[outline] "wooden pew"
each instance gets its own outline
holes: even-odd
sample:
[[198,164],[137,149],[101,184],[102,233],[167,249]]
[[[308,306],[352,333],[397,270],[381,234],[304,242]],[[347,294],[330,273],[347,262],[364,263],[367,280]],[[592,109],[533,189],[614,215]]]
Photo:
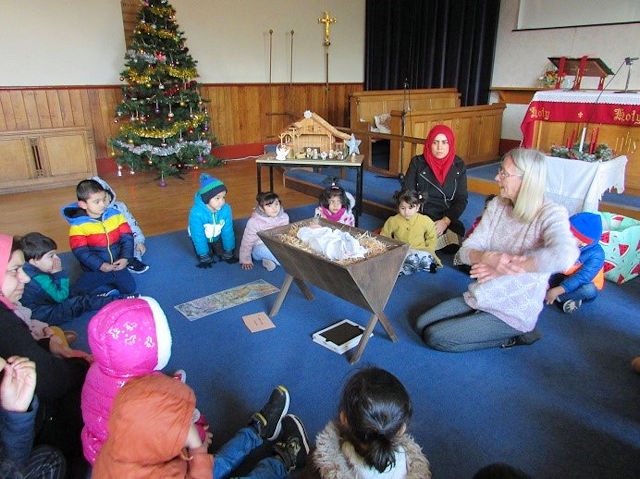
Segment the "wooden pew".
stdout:
[[[425,138],[429,130],[436,124],[445,124],[451,127],[456,137],[456,152],[469,165],[491,161],[499,156],[499,144],[501,133],[502,115],[506,105],[502,103],[467,107],[460,107],[460,95],[455,88],[442,88],[438,89],[394,90],[380,90],[356,92],[350,95],[350,129],[361,140],[360,153],[364,155],[366,160],[365,166],[369,169],[393,176],[404,172],[412,156],[422,152],[422,145],[416,143],[416,138]],[[380,140],[390,140],[390,155],[388,168],[375,167],[372,163],[374,143]],[[375,131],[375,117],[386,113],[390,114],[389,129],[386,133]],[[410,137],[414,138],[413,143],[405,139]]]
[[[405,127],[404,136],[402,129],[403,117],[403,111],[391,111],[391,131],[393,135],[424,139],[432,127],[438,124],[444,124],[450,127],[454,132],[456,144],[456,154],[464,160],[467,166],[488,162],[499,157],[499,143],[501,134],[502,116],[506,106],[503,102],[489,105],[439,109],[423,111],[411,111],[406,114],[404,120]],[[422,145],[392,138],[390,148],[390,159],[388,172],[393,175],[403,172],[407,167],[412,156],[422,153]]]
[[370,131],[375,127],[375,117],[384,114],[390,114],[392,110],[422,111],[434,109],[460,107],[460,95],[455,88],[439,88],[434,89],[392,90],[379,90],[355,92],[350,95],[350,127],[353,132]]

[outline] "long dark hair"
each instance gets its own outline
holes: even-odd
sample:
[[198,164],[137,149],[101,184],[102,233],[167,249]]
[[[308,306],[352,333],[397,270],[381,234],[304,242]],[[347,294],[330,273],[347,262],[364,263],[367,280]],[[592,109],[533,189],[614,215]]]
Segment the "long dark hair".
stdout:
[[398,447],[397,442],[399,436],[412,415],[412,404],[408,393],[402,383],[393,375],[387,371],[376,367],[370,367],[353,374],[344,387],[339,411],[344,414],[347,424],[342,426],[342,433],[368,465],[382,472],[395,465],[395,453]]

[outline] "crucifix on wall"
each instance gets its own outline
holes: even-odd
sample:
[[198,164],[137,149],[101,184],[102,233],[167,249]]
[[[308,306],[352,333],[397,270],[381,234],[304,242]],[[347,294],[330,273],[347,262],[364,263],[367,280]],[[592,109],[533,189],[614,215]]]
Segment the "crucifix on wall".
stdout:
[[331,17],[328,11],[324,11],[322,17],[318,19],[318,23],[323,24],[324,28],[324,40],[323,44],[325,48],[325,110],[327,106],[327,94],[329,90],[329,47],[331,43],[330,40],[330,25],[338,21],[335,17]]
[[330,44],[330,25],[338,20],[334,17],[330,16],[329,12],[325,11],[322,18],[318,18],[318,23],[322,23],[324,26],[324,45],[328,47]]

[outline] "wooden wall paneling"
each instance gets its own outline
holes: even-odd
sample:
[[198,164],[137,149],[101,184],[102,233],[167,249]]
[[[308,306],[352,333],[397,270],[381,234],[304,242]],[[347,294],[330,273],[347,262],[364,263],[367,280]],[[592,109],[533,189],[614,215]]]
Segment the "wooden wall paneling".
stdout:
[[8,94],[4,91],[0,91],[0,131],[7,131],[7,124],[6,120],[11,114],[7,111],[11,108]]
[[105,148],[106,138],[110,134],[103,129],[103,120],[101,115],[102,107],[100,102],[101,98],[97,89],[87,89],[88,109],[82,108],[90,114],[91,122],[91,126],[94,133],[94,140],[97,151],[101,151],[96,155],[102,158],[106,151]]
[[264,90],[264,86],[250,85],[252,86],[245,86],[241,88],[241,95],[243,106],[243,111],[245,119],[240,129],[243,138],[246,138],[247,141],[241,141],[238,143],[251,143],[260,142],[263,138],[261,134],[261,119],[263,115],[263,111],[260,107],[260,97]]
[[277,85],[270,84],[266,88],[266,94],[260,96],[260,106],[259,110],[260,120],[260,137],[264,139],[265,142],[277,142],[279,130],[274,127],[274,123],[277,119],[275,118],[282,113],[274,110],[274,105],[278,105],[278,101],[279,89]]
[[63,127],[70,127],[74,125],[73,112],[71,102],[70,90],[65,89],[57,91],[58,103],[60,111],[60,115],[61,121]]
[[[221,143],[227,145],[278,141],[277,135],[291,123],[301,118],[305,110],[310,110],[320,115],[335,126],[344,126],[348,117],[348,98],[350,93],[362,89],[362,84],[331,84],[327,95],[324,84],[252,84],[236,85],[225,84],[221,85],[202,85],[202,97],[211,100],[205,104],[211,119],[211,129]],[[37,129],[75,127],[88,127],[92,129],[97,158],[109,157],[111,152],[107,141],[118,133],[120,124],[114,122],[116,105],[122,100],[120,85],[107,86],[64,86],[57,88],[12,88],[0,89],[0,132]],[[328,107],[324,105],[328,99]]]
[[23,93],[20,91],[12,91],[10,95],[13,108],[13,117],[15,121],[15,126],[10,130],[16,129],[20,130],[27,129],[31,128],[30,123],[29,116],[27,115],[27,111],[25,99]]
[[107,88],[103,89],[89,90],[90,102],[92,110],[93,127],[95,139],[96,149],[100,152],[99,157],[110,156],[110,149],[107,144],[108,140],[118,134],[120,125],[114,122],[114,118],[116,118],[115,110],[122,97],[119,89],[113,88]]
[[228,144],[223,129],[223,125],[227,125],[230,120],[231,112],[222,105],[230,105],[230,89],[223,89],[219,87],[206,85],[202,87],[201,96],[209,101],[204,104],[208,112],[211,122],[211,127],[219,142],[223,144]]
[[37,118],[37,124],[34,125],[33,128],[52,128],[51,114],[47,100],[46,90],[34,90],[31,92],[33,94],[33,98],[34,106],[36,110]]
[[16,115],[14,109],[14,99],[15,93],[12,91],[3,91],[3,111],[5,123],[5,131],[12,131],[18,129]]
[[87,93],[78,89],[68,89],[67,92],[69,96],[69,104],[70,112],[69,110],[70,120],[73,125],[77,125],[88,124],[85,119],[85,112],[83,104],[83,97]]
[[225,144],[239,144],[245,142],[249,143],[246,138],[246,132],[243,128],[244,121],[248,113],[246,107],[246,98],[243,94],[245,89],[240,85],[234,85],[231,90],[230,102],[220,107],[228,110],[230,120],[224,126],[224,134],[226,139]]
[[49,117],[51,121],[51,126],[55,128],[59,128],[63,127],[62,115],[60,105],[58,94],[58,90],[47,89],[49,90],[45,90],[46,97],[46,101],[48,106]]

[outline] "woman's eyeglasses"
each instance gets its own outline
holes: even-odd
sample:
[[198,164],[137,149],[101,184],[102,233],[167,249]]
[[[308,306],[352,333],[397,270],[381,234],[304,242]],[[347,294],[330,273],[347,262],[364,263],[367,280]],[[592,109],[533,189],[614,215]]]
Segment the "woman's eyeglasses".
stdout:
[[501,167],[500,167],[497,174],[501,179],[505,179],[511,177],[521,177],[524,175],[520,174],[512,174],[508,173]]

